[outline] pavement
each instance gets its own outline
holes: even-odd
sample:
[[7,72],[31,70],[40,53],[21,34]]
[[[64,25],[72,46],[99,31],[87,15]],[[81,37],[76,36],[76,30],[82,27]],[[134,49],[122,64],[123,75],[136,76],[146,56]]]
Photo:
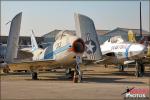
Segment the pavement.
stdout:
[[[150,89],[150,68],[149,64],[146,68],[146,72],[144,76],[145,77],[140,77],[138,78],[134,76],[134,68],[129,68],[125,69],[125,72],[119,72],[118,69],[112,67],[104,68],[104,66],[99,65],[95,65],[93,66],[88,66],[82,69],[84,71],[83,74],[83,82],[81,83],[73,83],[72,80],[66,78],[64,71],[65,70],[56,70],[56,72],[42,72],[38,74],[39,80],[31,80],[31,75],[28,73],[16,73],[2,74],[1,72],[1,100],[14,100],[18,99],[25,100],[124,100],[125,94],[121,95],[126,91],[127,88],[144,89]],[[149,93],[147,93],[146,96],[149,97]],[[147,99],[149,98],[145,99],[143,100],[149,100]]]

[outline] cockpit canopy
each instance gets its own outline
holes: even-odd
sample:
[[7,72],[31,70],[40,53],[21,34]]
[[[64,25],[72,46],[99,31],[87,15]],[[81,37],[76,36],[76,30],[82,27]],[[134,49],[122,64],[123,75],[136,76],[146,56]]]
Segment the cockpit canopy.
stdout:
[[56,35],[55,40],[62,39],[62,37],[64,37],[70,35],[74,35],[75,36],[76,35],[75,31],[66,30],[62,30],[64,31],[61,31]]
[[123,38],[120,36],[116,36],[112,37],[105,42],[106,43],[120,43],[124,42]]

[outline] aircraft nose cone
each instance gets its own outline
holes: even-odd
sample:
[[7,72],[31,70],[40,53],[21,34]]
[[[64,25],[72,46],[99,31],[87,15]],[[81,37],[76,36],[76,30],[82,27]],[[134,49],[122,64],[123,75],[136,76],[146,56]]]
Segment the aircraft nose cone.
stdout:
[[138,47],[140,51],[144,51],[145,47],[144,45],[139,45]]
[[141,49],[140,53],[142,57],[144,57],[148,56],[148,48],[146,46],[142,45],[141,48]]
[[132,52],[132,56],[144,57],[144,52],[146,47],[144,45],[140,44],[134,44],[132,45],[131,46],[131,47],[129,51]]
[[142,45],[140,45],[140,49],[141,51],[145,51],[146,50],[146,46]]
[[139,52],[144,51],[145,47],[144,45],[140,44],[134,44],[136,45],[132,45],[132,50],[136,52]]

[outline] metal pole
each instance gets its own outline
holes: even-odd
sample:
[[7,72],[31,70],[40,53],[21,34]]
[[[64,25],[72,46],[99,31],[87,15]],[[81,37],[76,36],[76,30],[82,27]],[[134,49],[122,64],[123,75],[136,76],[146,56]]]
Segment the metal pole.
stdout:
[[142,37],[142,22],[141,9],[141,1],[140,3],[140,37]]

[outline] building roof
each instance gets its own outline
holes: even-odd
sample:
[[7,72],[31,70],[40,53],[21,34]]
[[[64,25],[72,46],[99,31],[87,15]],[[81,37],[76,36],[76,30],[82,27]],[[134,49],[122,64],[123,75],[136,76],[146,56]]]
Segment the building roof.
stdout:
[[57,35],[61,30],[56,30],[58,29],[54,30],[46,34],[45,34],[42,36],[40,37],[52,37],[52,34],[54,38],[56,34]]
[[102,35],[106,34],[111,30],[96,30],[96,31],[98,35]]
[[[117,27],[117,28],[111,31],[110,31],[107,33],[105,34],[109,34],[113,32],[118,30],[123,31],[128,33],[129,30],[132,30],[134,34],[135,32],[136,35],[140,35],[140,29],[136,29],[124,28]],[[150,32],[143,30],[142,29],[142,34],[145,36],[150,36]]]
[[[56,30],[58,29],[54,30],[40,37],[51,37],[52,35],[55,36],[56,35],[61,31],[63,30]],[[103,35],[109,32],[111,30],[96,30],[97,34],[99,35]],[[70,30],[68,31],[75,32],[75,30],[74,30]]]
[[[110,30],[96,30],[97,34],[100,35],[106,35],[111,33],[115,31],[119,31],[117,30],[122,31],[123,31],[127,33],[128,33],[129,30],[132,30],[134,34],[135,33],[137,36],[140,35],[140,29],[135,29],[127,28],[123,28],[117,27],[116,29]],[[58,29],[54,30],[42,36],[43,37],[48,37],[53,35],[55,38],[55,34],[56,35],[62,30],[56,30]],[[142,33],[144,36],[150,36],[150,32],[143,30]],[[74,30],[69,30],[72,31],[74,32]]]

